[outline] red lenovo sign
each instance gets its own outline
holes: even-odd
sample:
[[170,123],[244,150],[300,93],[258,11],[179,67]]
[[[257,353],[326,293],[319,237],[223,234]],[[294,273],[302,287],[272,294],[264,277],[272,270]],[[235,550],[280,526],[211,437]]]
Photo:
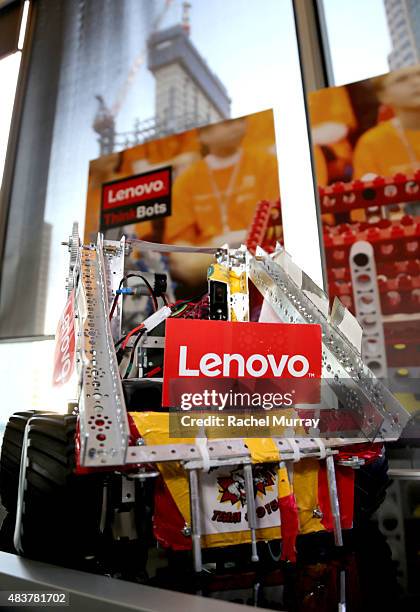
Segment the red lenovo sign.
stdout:
[[75,340],[74,317],[74,292],[72,292],[69,297],[57,327],[56,336],[56,342],[54,359],[53,386],[59,386],[67,382],[70,378],[73,372],[75,363]]
[[103,184],[102,189],[101,228],[105,229],[149,220],[170,215],[171,211],[171,167],[167,167],[148,172]]
[[243,388],[248,387],[252,381],[259,382],[260,389],[273,389],[280,380],[291,381],[282,386],[289,388],[302,379],[319,379],[321,375],[321,328],[317,325],[221,322],[216,321],[176,320],[169,319],[166,324],[163,400],[165,406],[182,406],[178,399],[184,390],[197,391],[197,395],[212,394],[212,390],[226,389],[241,382]]
[[106,210],[115,208],[121,206],[125,206],[158,197],[168,195],[170,191],[170,174],[167,168],[156,172],[151,172],[111,183],[105,184],[103,188],[103,209]]

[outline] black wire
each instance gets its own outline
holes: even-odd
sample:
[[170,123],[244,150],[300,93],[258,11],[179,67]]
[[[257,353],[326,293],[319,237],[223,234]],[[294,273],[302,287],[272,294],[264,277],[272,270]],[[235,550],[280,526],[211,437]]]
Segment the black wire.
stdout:
[[[154,306],[154,310],[157,311],[158,309],[158,304],[157,297],[152,287],[145,277],[140,274],[135,273],[131,273],[124,276],[120,281],[118,288],[119,291],[123,285],[128,279],[133,277],[140,278],[145,284],[148,290],[153,301]],[[110,311],[110,320],[112,319],[116,306],[118,299],[121,294],[116,293]]]
[[131,350],[130,359],[128,364],[124,375],[123,378],[126,379],[131,371],[132,366],[133,364],[135,352],[137,346],[145,330],[144,328],[140,330],[133,345]]
[[140,274],[134,273],[127,274],[124,278],[126,280],[133,277],[138,278],[140,278],[145,284],[148,289],[153,301],[155,310],[156,312],[158,309],[158,304],[156,295],[152,287],[146,278]]

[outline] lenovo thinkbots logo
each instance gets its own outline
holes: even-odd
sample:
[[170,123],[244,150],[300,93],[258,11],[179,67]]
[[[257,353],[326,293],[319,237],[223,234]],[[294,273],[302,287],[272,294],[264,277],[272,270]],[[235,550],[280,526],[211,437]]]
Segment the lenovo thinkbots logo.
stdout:
[[111,204],[117,203],[121,205],[125,203],[132,203],[133,199],[137,199],[146,195],[154,195],[158,194],[161,195],[165,188],[165,183],[161,180],[155,180],[147,183],[144,183],[122,189],[115,190],[111,187],[108,192],[108,202]]
[[171,168],[168,167],[104,184],[102,190],[101,230],[146,221],[150,221],[158,218],[167,216],[171,214]]
[[283,354],[278,357],[271,353],[266,355],[255,353],[246,358],[239,353],[230,354],[226,353],[220,355],[213,352],[204,353],[197,364],[189,363],[187,346],[182,344],[179,348],[178,375],[184,377],[216,377],[220,376],[227,377],[262,377],[271,376],[275,378],[280,378],[285,374],[294,378],[301,378],[308,374],[310,367],[308,359],[302,354],[291,355]]

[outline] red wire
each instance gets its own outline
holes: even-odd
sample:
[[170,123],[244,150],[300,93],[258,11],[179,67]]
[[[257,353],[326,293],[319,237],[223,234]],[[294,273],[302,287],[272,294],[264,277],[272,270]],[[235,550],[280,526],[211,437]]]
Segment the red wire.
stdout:
[[144,326],[143,322],[142,324],[141,324],[130,331],[125,338],[123,342],[121,348],[124,350],[126,348],[129,338],[138,331],[142,329]]
[[113,316],[118,300],[120,294],[116,294],[113,301],[111,309],[109,315],[109,319],[112,320]]
[[152,377],[153,375],[158,373],[161,369],[162,368],[158,366],[150,370],[146,375],[146,377]]

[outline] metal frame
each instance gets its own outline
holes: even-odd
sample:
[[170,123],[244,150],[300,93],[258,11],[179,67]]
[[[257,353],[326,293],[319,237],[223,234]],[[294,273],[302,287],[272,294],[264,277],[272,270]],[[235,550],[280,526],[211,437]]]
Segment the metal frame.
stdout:
[[323,0],[293,0],[293,7],[302,75],[304,82],[306,91],[313,91],[325,87],[332,86],[334,82],[331,56],[329,47],[326,23],[323,4]]
[[[129,426],[119,371],[109,319],[109,301],[113,294],[113,281],[108,280],[105,267],[102,238],[99,234],[97,246],[81,247],[80,276],[80,285],[77,289],[76,300],[79,328],[78,334],[79,344],[78,350],[80,357],[80,395],[79,399],[80,423],[81,462],[86,467],[120,465],[125,464],[125,455],[128,444]],[[115,251],[124,253],[124,242],[118,247],[114,242],[107,246]],[[108,262],[110,273],[114,266],[111,258]]]
[[328,289],[328,277],[327,273],[325,251],[322,246],[323,242],[320,200],[316,174],[316,166],[314,156],[314,148],[312,144],[311,130],[308,100],[308,92],[333,85],[333,78],[331,58],[329,49],[325,19],[322,0],[292,0],[297,44],[303,92],[310,158],[311,164],[314,196],[318,229],[318,234],[323,281],[324,289]]
[[[77,342],[80,387],[79,400],[79,414],[81,447],[80,464],[85,467],[117,466],[162,461],[199,461],[202,457],[198,445],[129,446],[129,426],[114,344],[119,335],[121,324],[121,311],[118,315],[113,334],[109,321],[109,309],[124,272],[124,254],[132,248],[130,242],[104,241],[100,234],[96,245],[79,246],[76,253],[75,245],[80,243],[74,228],[70,249],[72,284],[75,289],[78,333]],[[245,251],[245,266],[253,283],[283,322],[316,323],[322,327],[322,375],[328,384],[322,386],[322,403],[330,409],[339,409],[337,400],[352,410],[359,420],[361,430],[367,439],[396,440],[408,420],[408,414],[399,403],[364,364],[359,353],[334,320],[319,309],[324,307],[324,295],[290,259],[280,248],[271,257],[260,249],[255,257]],[[209,450],[210,460],[220,465],[234,461],[249,463],[250,456],[242,440],[218,440],[210,443]],[[276,439],[283,458],[295,455],[295,445],[289,446],[285,439]],[[303,438],[300,448],[319,456],[321,446]],[[236,265],[236,249],[226,253],[227,267]],[[164,251],[171,247],[165,245],[149,245],[144,247]],[[342,446],[339,439],[328,440],[328,447]],[[355,442],[362,442],[364,438],[355,438]],[[238,252],[243,260],[243,249]]]

